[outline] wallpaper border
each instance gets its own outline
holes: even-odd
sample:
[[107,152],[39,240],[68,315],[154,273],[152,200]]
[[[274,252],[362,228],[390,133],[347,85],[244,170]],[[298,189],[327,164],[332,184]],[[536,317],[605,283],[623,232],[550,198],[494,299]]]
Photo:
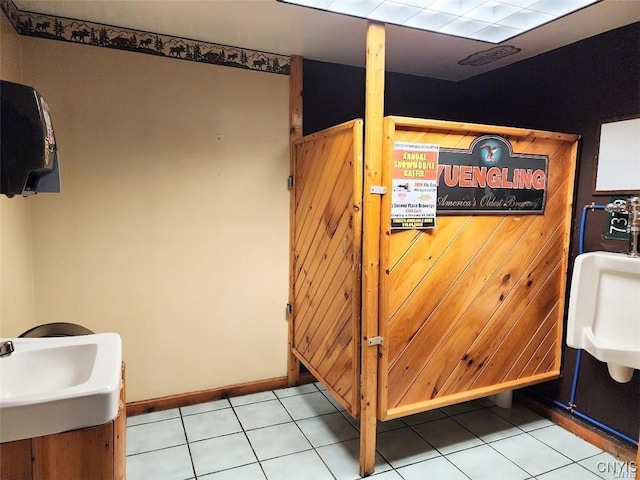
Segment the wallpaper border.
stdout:
[[255,71],[285,75],[290,73],[290,56],[213,43],[162,34],[63,17],[21,10],[10,0],[0,0],[0,7],[18,33],[23,35],[52,40],[64,41],[80,44],[160,56],[167,58],[245,69]]

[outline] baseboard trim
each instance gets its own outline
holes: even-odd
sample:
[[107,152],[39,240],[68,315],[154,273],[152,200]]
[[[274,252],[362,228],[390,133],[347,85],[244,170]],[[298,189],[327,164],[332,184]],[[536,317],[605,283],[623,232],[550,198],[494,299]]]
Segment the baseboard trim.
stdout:
[[[136,401],[127,403],[127,416],[132,416],[186,406],[232,397],[267,391],[277,389],[288,387],[288,381],[286,376],[227,386],[194,392],[187,393],[146,400]],[[317,380],[309,373],[302,373],[300,376],[299,384],[313,383]]]
[[635,462],[637,457],[636,449],[613,436],[562,410],[542,403],[522,393],[515,392],[517,402],[551,421],[615,457],[622,461],[631,462]]

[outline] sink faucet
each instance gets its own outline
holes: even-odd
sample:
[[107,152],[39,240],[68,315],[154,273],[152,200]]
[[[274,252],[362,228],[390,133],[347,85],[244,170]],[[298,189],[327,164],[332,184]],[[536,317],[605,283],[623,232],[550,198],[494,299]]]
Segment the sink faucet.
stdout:
[[3,341],[5,342],[0,342],[0,357],[10,356],[14,351],[14,346],[12,341]]
[[635,257],[640,257],[640,197],[636,196],[624,200],[609,204],[604,208],[608,212],[625,213],[629,215],[627,226],[627,230],[629,234],[629,250],[628,254]]

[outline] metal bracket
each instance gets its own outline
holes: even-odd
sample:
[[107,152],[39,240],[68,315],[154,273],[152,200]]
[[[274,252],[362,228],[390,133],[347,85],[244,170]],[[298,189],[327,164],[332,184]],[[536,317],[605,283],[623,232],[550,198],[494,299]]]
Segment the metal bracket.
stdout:
[[286,306],[286,313],[288,316],[292,315],[293,311],[293,305],[291,303],[287,303]]
[[367,340],[368,346],[382,345],[384,341],[383,337],[379,336],[375,336],[377,337],[372,337]]
[[386,194],[387,190],[386,186],[375,185],[371,185],[370,188],[370,193],[373,194],[377,194],[381,195]]
[[287,183],[289,189],[293,188],[294,184],[294,179],[293,175],[289,175],[291,176],[288,176]]

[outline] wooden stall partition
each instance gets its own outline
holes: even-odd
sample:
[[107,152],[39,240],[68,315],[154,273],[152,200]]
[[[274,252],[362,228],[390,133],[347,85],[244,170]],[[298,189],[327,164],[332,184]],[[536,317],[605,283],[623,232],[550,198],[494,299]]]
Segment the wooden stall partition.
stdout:
[[391,170],[394,141],[436,144],[441,149],[469,149],[475,139],[483,135],[500,136],[510,143],[514,154],[548,156],[544,214],[474,214],[438,215],[435,228],[426,230],[390,230],[391,195],[384,195],[381,219],[380,262],[380,335],[385,339],[380,348],[378,417],[382,419],[391,419],[556,378],[560,373],[562,330],[577,143],[577,136],[504,127],[388,117],[383,155],[383,184],[391,191]]
[[359,416],[360,397],[361,267],[363,156],[363,120],[354,120],[302,138],[293,142],[292,233],[294,253],[292,267],[292,310],[290,321],[292,352],[319,381],[323,382],[338,401],[355,417]]

